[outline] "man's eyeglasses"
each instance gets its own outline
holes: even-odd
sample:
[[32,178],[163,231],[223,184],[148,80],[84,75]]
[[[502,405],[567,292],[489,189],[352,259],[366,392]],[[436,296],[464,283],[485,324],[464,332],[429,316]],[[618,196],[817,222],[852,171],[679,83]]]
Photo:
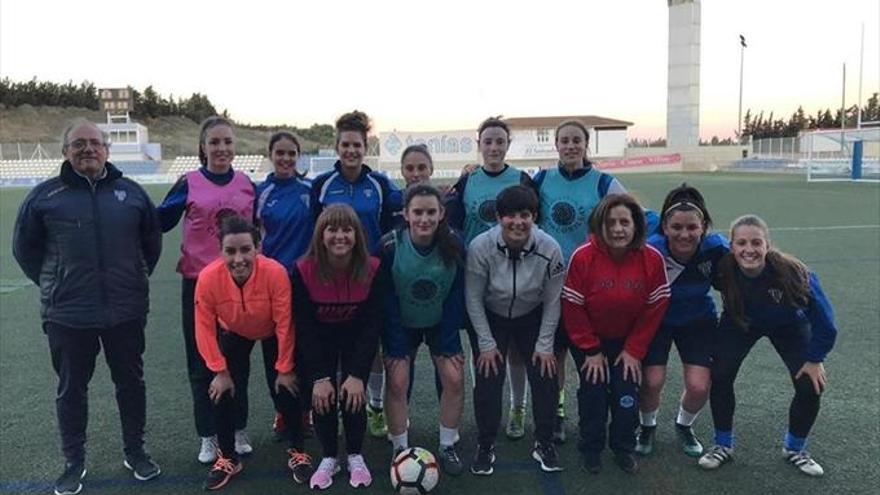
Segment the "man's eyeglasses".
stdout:
[[76,150],[82,150],[89,146],[94,148],[105,147],[110,144],[96,139],[85,140],[87,139],[78,139],[70,142],[68,146]]

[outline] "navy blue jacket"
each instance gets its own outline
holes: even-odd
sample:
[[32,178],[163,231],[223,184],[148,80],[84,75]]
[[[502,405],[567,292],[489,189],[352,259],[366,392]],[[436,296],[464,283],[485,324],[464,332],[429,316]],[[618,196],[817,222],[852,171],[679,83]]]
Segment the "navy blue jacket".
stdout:
[[401,209],[401,196],[398,189],[387,176],[373,171],[367,166],[363,164],[360,176],[354,182],[350,182],[341,174],[341,165],[338,160],[333,169],[320,175],[313,180],[311,207],[316,220],[325,207],[337,203],[343,203],[352,207],[357,214],[366,232],[370,253],[376,253],[383,234],[392,230],[394,213]]
[[108,161],[105,176],[92,184],[74,171],[70,163],[62,163],[60,175],[43,182],[30,191],[19,209],[13,236],[13,254],[26,276],[41,288],[41,319],[74,328],[102,328],[145,317],[149,308],[149,276],[158,261],[161,251],[161,232],[153,203],[145,191],[135,182],[123,177],[121,172]]

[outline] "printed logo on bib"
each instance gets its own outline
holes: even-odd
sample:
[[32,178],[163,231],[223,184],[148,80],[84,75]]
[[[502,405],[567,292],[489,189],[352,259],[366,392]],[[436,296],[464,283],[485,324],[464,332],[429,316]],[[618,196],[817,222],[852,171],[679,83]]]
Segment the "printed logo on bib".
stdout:
[[587,211],[581,206],[575,206],[578,204],[569,198],[562,198],[551,205],[549,209],[550,220],[555,228],[559,233],[566,234],[582,228],[586,225],[587,219]]
[[481,220],[486,223],[491,223],[496,221],[496,216],[495,199],[490,199],[492,200],[487,200],[480,204],[478,209],[478,213]]
[[782,300],[783,294],[781,290],[773,288],[767,290],[769,295],[773,300],[776,304],[780,304]]
[[560,201],[552,206],[552,219],[558,226],[567,226],[574,222],[575,218],[575,210],[573,206],[564,201]]
[[427,301],[433,299],[438,292],[438,287],[433,281],[426,279],[419,279],[412,284],[410,291],[413,298],[418,301]]

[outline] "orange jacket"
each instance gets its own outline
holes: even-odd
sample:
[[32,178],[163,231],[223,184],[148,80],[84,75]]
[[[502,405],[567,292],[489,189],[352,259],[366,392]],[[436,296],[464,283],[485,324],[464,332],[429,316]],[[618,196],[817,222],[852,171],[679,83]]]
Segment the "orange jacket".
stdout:
[[252,274],[243,286],[239,287],[233,279],[223,259],[219,258],[205,267],[198,276],[195,292],[195,332],[197,347],[208,368],[216,373],[227,369],[227,363],[218,343],[217,334],[219,327],[251,340],[261,340],[275,335],[278,339],[278,356],[274,367],[281,373],[288,373],[294,370],[294,353],[295,331],[292,318],[291,285],[286,270],[277,262],[262,255],[256,255]]

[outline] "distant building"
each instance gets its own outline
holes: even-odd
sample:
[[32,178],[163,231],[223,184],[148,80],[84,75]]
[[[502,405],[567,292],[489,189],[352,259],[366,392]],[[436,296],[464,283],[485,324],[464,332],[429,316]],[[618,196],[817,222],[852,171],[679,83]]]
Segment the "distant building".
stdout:
[[[555,130],[558,124],[566,120],[578,120],[585,125],[590,133],[588,152],[589,158],[612,157],[624,157],[627,140],[627,130],[631,122],[595,116],[554,116],[550,117],[525,117],[503,119],[511,128],[511,145],[505,160],[512,165],[522,167],[545,167],[556,162],[558,154],[555,148]],[[404,149],[411,144],[426,144],[430,150],[437,170],[450,169],[459,170],[464,164],[480,162],[476,129],[415,132],[403,131],[382,132],[379,136],[380,147],[379,160],[380,169],[391,172],[399,169],[400,157]]]
[[130,86],[125,88],[103,88],[98,90],[100,105],[100,109],[107,114],[107,124],[97,124],[101,129],[109,134],[110,138],[109,161],[114,162],[133,162],[144,161],[157,162],[161,161],[161,143],[149,143],[149,136],[147,127],[131,120],[130,112],[134,110],[133,90]]
[[110,114],[126,114],[134,109],[133,98],[133,90],[129,87],[124,88],[105,88],[99,89],[99,104],[100,110]]

